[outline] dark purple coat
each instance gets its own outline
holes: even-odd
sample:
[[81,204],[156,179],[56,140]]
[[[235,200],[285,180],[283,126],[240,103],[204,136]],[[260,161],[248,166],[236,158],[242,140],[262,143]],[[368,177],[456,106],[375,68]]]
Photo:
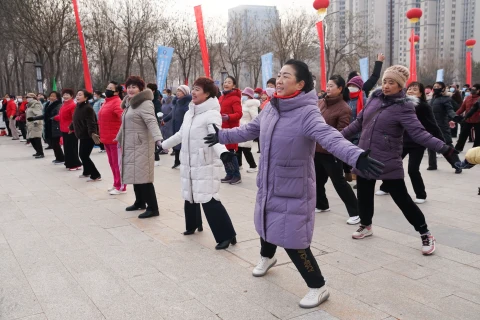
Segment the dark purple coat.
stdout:
[[[405,95],[405,90],[397,94],[386,96],[382,93],[381,88],[373,92],[368,100],[366,105],[357,117],[357,119],[341,132],[347,138],[352,137],[361,132],[359,147],[365,150],[371,149],[370,157],[386,164],[382,174],[377,180],[383,180],[404,179],[404,174],[402,157],[403,145],[403,137],[405,130],[414,142],[427,148],[438,152],[446,143],[434,137],[426,131],[416,116],[415,105],[419,103],[418,98]],[[354,173],[365,178],[371,178],[358,171],[354,168]]]

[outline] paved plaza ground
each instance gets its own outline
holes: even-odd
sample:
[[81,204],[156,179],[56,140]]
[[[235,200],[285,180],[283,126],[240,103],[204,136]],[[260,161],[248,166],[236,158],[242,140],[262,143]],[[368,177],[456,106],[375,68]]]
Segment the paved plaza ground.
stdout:
[[282,249],[277,251],[278,263],[264,278],[255,278],[250,274],[259,257],[259,239],[253,225],[253,211],[256,191],[255,174],[247,174],[243,169],[243,183],[236,186],[222,185],[221,196],[237,231],[238,244],[225,251],[216,251],[214,239],[204,218],[205,231],[188,237],[181,234],[184,230],[183,201],[180,196],[179,171],[170,169],[174,158],[163,154],[160,167],[155,168],[155,186],[160,207],[160,217],[144,220],[136,219],[139,212],[127,213],[124,208],[134,202],[133,188],[129,186],[128,195],[110,196],[106,191],[113,183],[106,155],[94,150],[92,158],[102,174],[103,181],[89,184],[77,176],[82,172],[69,172],[62,166],[53,166],[53,151],[47,150],[45,159],[35,161],[33,148],[5,137],[0,137],[0,319],[54,320],[89,319],[293,319],[297,320],[338,319],[372,320],[413,319],[480,319],[480,197],[477,190],[480,185],[480,166],[456,176],[443,159],[439,159],[439,171],[426,171],[427,158],[422,162],[422,172],[427,187],[428,201],[421,205],[433,234],[437,239],[437,252],[432,256],[425,257],[420,254],[421,240],[388,195],[375,198],[374,236],[364,240],[352,240],[351,235],[356,228],[345,223],[347,216],[345,208],[329,182],[328,193],[332,212],[317,214],[312,247],[331,292],[330,299],[318,308],[307,310],[298,307],[298,303],[308,290],[303,280]]

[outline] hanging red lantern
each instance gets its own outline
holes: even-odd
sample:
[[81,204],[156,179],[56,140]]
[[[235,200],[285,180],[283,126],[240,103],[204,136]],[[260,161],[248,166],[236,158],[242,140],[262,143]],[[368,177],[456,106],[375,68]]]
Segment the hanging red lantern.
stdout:
[[317,11],[319,15],[326,15],[327,9],[329,5],[330,0],[316,0],[313,2],[313,6]]
[[406,14],[407,17],[411,23],[417,23],[420,19],[421,18],[423,13],[421,9],[419,8],[413,8],[409,10],[408,10]]
[[467,47],[468,48],[473,48],[476,43],[476,40],[474,39],[468,39],[468,41],[467,39],[465,43]]
[[[419,35],[415,35],[414,38],[414,44],[418,44],[418,43],[420,39]],[[411,38],[409,38],[409,42],[411,42]]]

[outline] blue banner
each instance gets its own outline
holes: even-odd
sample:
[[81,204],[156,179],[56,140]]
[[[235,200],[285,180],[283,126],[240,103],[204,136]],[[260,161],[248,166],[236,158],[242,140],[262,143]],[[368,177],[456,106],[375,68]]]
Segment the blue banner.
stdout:
[[361,77],[364,82],[368,80],[369,76],[369,58],[367,57],[359,60],[360,67],[360,71]]
[[443,82],[444,80],[444,69],[439,69],[438,71],[437,69],[437,73],[436,80],[438,82]]
[[158,46],[157,57],[157,83],[158,89],[161,93],[165,87],[169,69],[173,54],[174,50],[173,48],[169,47],[162,46]]
[[262,68],[262,78],[263,88],[264,90],[267,86],[267,82],[273,75],[273,53],[268,53],[261,56]]

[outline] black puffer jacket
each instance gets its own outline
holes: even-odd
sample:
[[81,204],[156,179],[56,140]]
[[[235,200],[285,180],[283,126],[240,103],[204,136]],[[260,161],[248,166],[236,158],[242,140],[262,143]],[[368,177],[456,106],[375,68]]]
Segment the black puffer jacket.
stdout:
[[[417,117],[428,133],[429,133],[433,136],[438,139],[444,141],[443,135],[437,124],[433,113],[432,108],[427,101],[420,100],[420,103],[415,106],[416,112]],[[405,148],[424,148],[424,147],[414,142],[412,138],[405,131],[403,139]]]
[[60,109],[62,105],[62,100],[57,100],[53,102],[48,101],[44,108],[44,113],[45,137],[47,140],[53,138],[58,138],[62,136],[62,132],[60,130],[60,126],[59,122],[52,119],[58,114]]
[[441,95],[443,96],[434,96],[430,102],[434,116],[438,126],[442,133],[446,144],[452,144],[451,127],[450,129],[449,122],[455,118],[456,114],[454,110],[453,101],[450,97]]

